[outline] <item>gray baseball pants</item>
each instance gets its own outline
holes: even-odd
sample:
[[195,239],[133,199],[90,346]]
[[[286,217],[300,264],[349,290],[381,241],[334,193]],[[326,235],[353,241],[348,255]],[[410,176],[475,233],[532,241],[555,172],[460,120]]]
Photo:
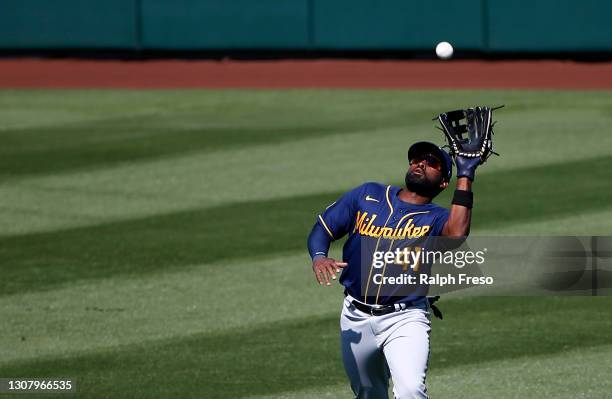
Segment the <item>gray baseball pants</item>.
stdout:
[[430,312],[427,304],[420,307],[412,307],[382,316],[373,316],[356,309],[351,302],[354,298],[347,296],[344,301],[340,320],[342,353],[344,365],[354,394],[358,399],[388,399],[389,377],[393,382],[393,392],[396,399],[428,398],[425,382],[429,354]]

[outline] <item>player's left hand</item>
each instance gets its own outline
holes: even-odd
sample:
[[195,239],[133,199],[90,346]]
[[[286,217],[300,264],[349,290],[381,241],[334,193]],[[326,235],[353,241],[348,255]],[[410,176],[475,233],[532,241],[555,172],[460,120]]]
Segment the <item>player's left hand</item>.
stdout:
[[461,156],[455,156],[455,162],[457,169],[457,177],[466,177],[472,181],[474,180],[475,175],[475,171],[477,167],[481,162],[481,157],[474,158],[470,158]]

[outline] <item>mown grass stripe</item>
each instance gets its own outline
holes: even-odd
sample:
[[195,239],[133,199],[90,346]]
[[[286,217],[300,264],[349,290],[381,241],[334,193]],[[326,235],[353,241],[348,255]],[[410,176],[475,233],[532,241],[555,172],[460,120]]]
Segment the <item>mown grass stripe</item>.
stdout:
[[[519,397],[524,398],[543,399],[606,398],[610,388],[609,377],[612,365],[607,361],[612,355],[612,346],[602,346],[587,349],[582,348],[565,352],[542,356],[528,356],[520,358],[478,363],[473,365],[454,367],[431,372],[428,377],[428,385],[430,397],[441,398],[465,399],[495,397],[501,399]],[[333,386],[315,386],[305,389],[267,395],[252,395],[248,399],[333,399],[351,396],[347,381]]]
[[0,139],[7,145],[0,153],[0,179],[5,180],[23,176],[80,170],[88,170],[115,165],[124,162],[133,162],[197,152],[203,153],[262,144],[276,144],[300,139],[350,133],[367,128],[381,128],[390,126],[388,121],[385,127],[365,120],[342,121],[327,124],[303,125],[250,126],[231,124],[224,126],[216,126],[205,121],[180,123],[180,115],[153,116],[142,117],[123,117],[94,122],[89,121],[67,126],[37,128],[25,132],[21,130],[0,132]]
[[[6,105],[0,112],[0,118],[9,119],[15,114],[17,120],[28,117],[44,119],[41,125],[8,127],[0,130],[0,139],[6,144],[0,150],[0,179],[11,179],[31,175],[106,167],[123,162],[133,162],[195,152],[207,152],[255,145],[274,144],[307,138],[340,135],[366,129],[400,128],[405,125],[405,118],[428,121],[418,117],[423,110],[404,107],[376,107],[377,113],[360,112],[352,113],[356,109],[366,110],[372,108],[374,104],[354,102],[333,104],[335,99],[345,98],[346,94],[327,92],[227,92],[196,91],[182,96],[172,92],[153,93],[144,91],[132,95],[132,103],[121,108],[109,101],[113,92],[105,92],[100,101],[95,101],[95,95],[84,99],[91,108],[75,107],[73,99],[82,97],[83,92],[57,91],[55,108],[43,107],[28,109],[29,96],[0,96],[0,105]],[[117,91],[114,95],[120,103],[125,101],[123,91]],[[330,103],[336,113],[321,107],[321,103]],[[61,122],[54,122],[54,112]]]
[[[124,275],[103,279],[72,283],[60,288],[41,292],[22,292],[0,298],[0,314],[3,321],[0,325],[0,363],[14,360],[50,356],[65,353],[81,352],[148,340],[156,340],[176,336],[239,330],[265,325],[297,317],[335,314],[342,296],[340,286],[327,287],[322,291],[312,275],[307,254],[302,253],[257,260],[220,261],[212,268],[208,265],[193,265],[174,272],[153,271],[128,278]],[[21,341],[19,337],[26,337],[28,341]],[[98,338],[94,341],[90,340],[92,335]],[[253,307],[261,310],[253,313]],[[317,296],[316,303],[310,300]]]
[[[317,385],[334,385],[345,379],[338,348],[338,316],[328,317],[309,317],[241,331],[229,331],[223,334],[186,337],[156,342],[144,342],[112,350],[102,350],[91,354],[25,362],[15,362],[0,368],[0,374],[19,377],[29,375],[70,375],[81,381],[81,395],[100,397],[124,397],[135,391],[144,397],[166,397],[173,396],[230,398],[308,388]],[[477,299],[449,302],[445,308],[447,320],[435,324],[432,336],[432,371],[482,362],[558,353],[570,348],[588,348],[610,344],[610,333],[602,334],[610,325],[610,320],[593,319],[594,314],[606,314],[611,302],[606,298],[546,298],[536,301],[529,298],[497,298],[485,300]],[[496,328],[485,335],[479,325],[483,320]],[[160,380],[173,382],[166,384],[152,383]],[[272,355],[275,361],[267,361]]]

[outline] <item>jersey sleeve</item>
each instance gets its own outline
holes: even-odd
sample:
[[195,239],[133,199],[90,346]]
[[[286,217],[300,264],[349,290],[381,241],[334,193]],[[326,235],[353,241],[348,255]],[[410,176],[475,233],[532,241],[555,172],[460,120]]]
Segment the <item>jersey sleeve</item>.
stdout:
[[312,260],[316,260],[314,259],[322,256],[327,257],[330,246],[332,239],[322,226],[320,223],[315,223],[308,237],[307,244],[308,250]]
[[363,185],[348,192],[335,202],[328,206],[322,214],[318,215],[317,219],[318,223],[322,226],[333,240],[337,240],[347,234],[349,231],[358,207],[358,202],[363,189]]

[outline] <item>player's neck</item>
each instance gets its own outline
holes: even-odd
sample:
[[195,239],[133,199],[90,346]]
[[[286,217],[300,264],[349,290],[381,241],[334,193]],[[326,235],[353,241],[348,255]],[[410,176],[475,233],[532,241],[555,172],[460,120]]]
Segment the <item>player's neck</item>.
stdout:
[[432,199],[429,197],[422,196],[414,192],[413,192],[406,188],[404,188],[399,191],[398,196],[399,199],[404,202],[417,205],[427,204],[431,202]]

